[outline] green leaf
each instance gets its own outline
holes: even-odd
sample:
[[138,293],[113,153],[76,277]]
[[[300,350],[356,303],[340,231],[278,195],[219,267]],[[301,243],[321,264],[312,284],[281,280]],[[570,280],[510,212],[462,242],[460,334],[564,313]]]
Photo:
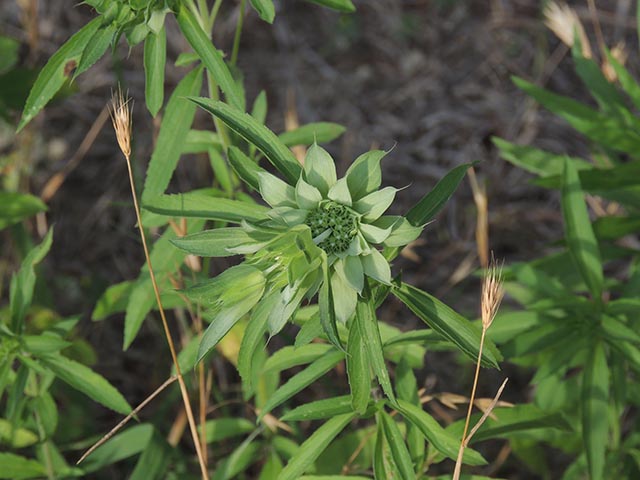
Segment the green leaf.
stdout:
[[17,131],[19,132],[52,98],[68,79],[80,60],[82,54],[88,42],[99,28],[103,21],[101,17],[97,17],[87,24],[70,38],[48,61],[41,71],[32,88],[26,103]]
[[[448,458],[455,460],[457,458],[460,440],[441,427],[435,419],[421,408],[403,400],[399,399],[397,402],[397,409],[406,419],[415,425],[436,450]],[[466,448],[463,458],[464,463],[471,465],[484,465],[487,463],[481,455],[473,449]]]
[[500,150],[500,154],[504,159],[517,166],[527,171],[541,176],[560,175],[563,173],[565,159],[569,159],[574,165],[577,170],[585,170],[593,168],[593,165],[583,159],[564,155],[558,155],[539,149],[533,147],[515,144],[496,137],[492,137],[492,141],[496,147]]
[[474,164],[463,164],[451,170],[437,183],[435,187],[414,206],[409,211],[405,216],[410,223],[415,226],[421,226],[427,223],[434,218],[436,214],[440,211],[455,191],[468,170]]
[[356,415],[355,413],[336,416],[326,422],[320,427],[301,445],[296,453],[289,461],[278,477],[278,480],[298,480],[301,476],[315,461],[336,436],[347,426]]
[[412,460],[399,428],[394,420],[385,411],[381,411],[377,417],[382,425],[382,429],[391,451],[392,457],[403,478],[408,479],[415,478]]
[[51,353],[55,353],[71,345],[71,343],[64,340],[57,335],[48,332],[44,332],[39,335],[23,335],[22,338],[26,350],[36,355],[41,355]]
[[[434,330],[455,345],[471,359],[475,361],[478,357],[480,340],[480,331],[474,327],[470,322],[433,296],[410,285],[403,283],[399,287],[392,289],[393,294],[398,298],[415,314]],[[486,367],[499,368],[498,361],[502,358],[492,342],[485,340],[485,346],[482,356],[482,365]]]
[[238,109],[224,103],[201,97],[193,97],[189,99],[220,119],[230,128],[246,140],[256,146],[286,179],[290,185],[295,185],[300,175],[302,168],[291,151],[280,141],[276,135],[263,125],[257,122],[254,118]]
[[254,161],[244,154],[241,150],[234,146],[230,146],[227,153],[229,162],[235,172],[241,179],[255,190],[259,190],[259,179],[261,174],[268,173]]
[[268,399],[260,413],[259,419],[290,398],[294,395],[302,390],[336,366],[344,357],[344,352],[335,350],[327,353],[315,361],[303,370],[292,377],[283,385]]
[[259,450],[261,446],[258,442],[252,441],[251,436],[243,442],[229,455],[225,459],[221,461],[211,480],[228,480],[235,478],[252,464],[256,462],[260,458],[259,454]]
[[203,334],[198,353],[198,362],[209,353],[236,323],[255,306],[262,296],[265,286],[266,280],[261,271],[251,266],[240,264],[225,271],[210,281],[202,284],[197,285],[184,292],[190,299],[195,300],[206,306],[214,307],[213,311],[204,313],[204,317],[210,319],[211,323]]
[[99,321],[115,313],[125,311],[126,309],[131,292],[136,282],[132,281],[127,281],[109,286],[98,300],[91,316],[92,321]]
[[[228,102],[241,111],[244,107],[244,103],[238,91],[234,80],[229,69],[223,60],[222,56],[205,33],[195,17],[186,4],[180,3],[179,9],[176,19],[181,31],[193,49],[199,56],[202,62],[218,84],[225,95]],[[195,92],[190,95],[196,95],[200,92]]]
[[158,480],[166,478],[166,471],[172,458],[173,449],[161,435],[155,430],[151,438],[142,452],[130,477],[129,480]]
[[279,300],[279,292],[276,291],[266,295],[259,301],[251,316],[243,337],[238,355],[238,371],[242,380],[244,396],[248,399],[253,392],[254,387],[253,382],[257,375],[259,368],[263,365],[257,366],[254,361],[254,357],[258,348],[262,345],[264,348],[264,336],[266,332],[269,315]]
[[30,459],[11,453],[0,453],[0,464],[2,467],[0,470],[0,479],[19,480],[25,479],[40,478],[46,476],[46,471],[44,466],[35,460]]
[[590,139],[614,150],[635,154],[640,148],[640,136],[634,126],[628,126],[618,117],[611,116],[588,107],[570,98],[555,94],[514,76],[513,81],[517,86],[543,105],[547,109],[565,119],[573,128],[582,133]]
[[0,443],[14,449],[26,448],[38,442],[39,438],[37,434],[25,428],[16,428],[10,421],[0,418]]
[[280,141],[288,147],[300,145],[306,146],[311,145],[316,142],[319,143],[328,143],[341,136],[346,129],[341,125],[335,123],[325,122],[318,122],[316,123],[311,123],[283,133],[279,135]]
[[574,261],[594,300],[600,301],[603,287],[603,276],[600,252],[597,241],[594,235],[577,171],[569,161],[565,161],[565,167],[562,191],[562,207],[565,226],[565,231],[568,247]]
[[106,466],[133,456],[143,451],[149,443],[154,433],[153,425],[149,424],[141,424],[132,427],[118,434],[96,449],[81,465],[85,473],[91,473],[99,470]]
[[338,335],[335,312],[333,302],[333,295],[331,289],[331,285],[329,269],[326,255],[323,250],[322,254],[323,258],[322,266],[323,280],[320,286],[318,297],[319,310],[322,329],[327,336],[328,339],[336,348],[343,349]]
[[282,207],[286,207],[297,208],[295,188],[277,177],[267,172],[259,174],[259,190],[261,195],[265,202],[273,208]]
[[144,45],[145,94],[145,100],[147,108],[154,118],[161,108],[164,100],[164,87],[166,52],[166,31],[163,26],[157,34],[151,33],[146,37]]
[[[421,407],[421,403],[418,391],[417,380],[406,355],[403,355],[397,365],[395,372],[395,388],[399,398],[412,404]],[[407,446],[409,450],[411,458],[415,464],[420,465],[423,460],[425,452],[425,443],[422,435],[420,431],[414,424],[409,422],[407,425],[406,440]]]
[[348,380],[351,393],[351,405],[354,411],[361,415],[365,413],[369,402],[371,389],[371,377],[368,352],[362,337],[361,329],[356,325],[352,325],[349,334],[347,345],[347,354],[346,359]]
[[217,133],[211,131],[191,129],[188,133],[182,149],[182,154],[191,153],[207,153],[211,150],[222,151],[222,145],[220,137]]
[[11,330],[18,334],[22,332],[24,319],[27,311],[31,304],[36,280],[35,266],[43,260],[51,247],[53,235],[53,227],[47,233],[41,244],[33,248],[27,255],[23,261],[19,271],[12,277],[10,285],[10,306]]
[[261,19],[271,24],[275,17],[275,8],[272,0],[251,0],[251,4],[253,8],[257,11]]
[[621,95],[614,85],[605,77],[599,64],[591,58],[585,58],[582,53],[582,49],[578,42],[575,42],[572,49],[572,54],[576,73],[578,74],[588,89],[590,93],[596,100],[601,110],[606,112],[617,113],[625,108],[623,99]]
[[597,340],[587,357],[587,361],[583,374],[583,380],[581,400],[582,406],[582,433],[588,464],[590,479],[595,480],[604,479],[605,455],[607,449],[609,433],[609,412],[608,408],[609,388],[609,370],[603,344]]
[[142,203],[147,203],[151,199],[164,193],[169,183],[181,155],[185,140],[191,127],[196,109],[192,103],[187,101],[184,97],[199,94],[202,84],[202,68],[196,68],[184,77],[176,87],[167,104],[153,154],[148,166],[142,198]]
[[328,352],[333,348],[330,344],[314,343],[298,347],[292,346],[284,347],[278,350],[270,356],[264,365],[262,372],[279,372],[301,365],[309,364]]
[[333,298],[333,303],[336,320],[342,324],[346,324],[348,320],[352,317],[355,311],[356,304],[358,297],[358,293],[355,289],[351,288],[350,284],[340,275],[335,271],[331,276],[331,291]]
[[351,396],[338,396],[306,403],[287,412],[280,418],[283,421],[302,421],[319,420],[332,417],[343,414],[353,412]]
[[8,226],[18,222],[37,213],[47,210],[47,206],[39,198],[29,194],[24,194],[12,192],[0,192],[0,205],[2,205],[2,209],[0,209],[0,230]]
[[614,69],[620,85],[632,101],[637,110],[640,108],[640,86],[638,83],[624,66],[615,59],[607,49],[606,52],[607,58],[610,64]]
[[363,273],[367,276],[376,280],[385,285],[391,285],[391,274],[389,262],[386,259],[379,251],[375,249],[371,249],[370,254],[360,256],[363,268]]
[[356,9],[351,0],[306,0],[309,2],[317,4],[340,12],[349,13],[353,13]]
[[369,363],[387,397],[393,402],[395,402],[395,398],[388,371],[386,367],[383,354],[383,350],[378,323],[372,304],[360,300],[357,304],[356,309],[356,316],[351,328],[358,328],[362,338],[367,340],[364,344],[369,357]]
[[12,69],[17,64],[19,56],[20,43],[15,39],[5,36],[0,35],[0,75]]
[[219,442],[249,433],[256,429],[256,427],[254,423],[244,418],[220,418],[218,419],[205,421],[205,430],[206,442],[209,444]]
[[207,257],[225,257],[235,255],[235,252],[228,250],[247,244],[257,243],[257,240],[240,227],[228,227],[226,228],[219,228],[195,233],[184,237],[174,239],[170,242],[180,249],[195,255]]
[[265,214],[268,210],[266,207],[241,201],[208,196],[195,192],[190,192],[183,194],[162,195],[150,198],[143,204],[143,208],[153,213],[180,218],[196,218],[216,220],[235,223],[240,223],[244,220],[248,222],[258,222],[266,218]]
[[88,42],[83,52],[78,65],[73,74],[73,80],[75,78],[95,64],[104,54],[113,40],[117,30],[117,25],[113,24],[109,24],[97,30]]
[[84,365],[60,355],[48,355],[40,357],[41,363],[52,371],[55,375],[75,389],[85,394],[97,402],[117,412],[125,415],[131,412],[132,409],[118,390],[114,387],[103,377]]
[[363,214],[363,219],[369,222],[373,222],[378,219],[389,207],[392,203],[398,190],[393,187],[387,187],[373,192],[354,202],[353,207],[357,212]]

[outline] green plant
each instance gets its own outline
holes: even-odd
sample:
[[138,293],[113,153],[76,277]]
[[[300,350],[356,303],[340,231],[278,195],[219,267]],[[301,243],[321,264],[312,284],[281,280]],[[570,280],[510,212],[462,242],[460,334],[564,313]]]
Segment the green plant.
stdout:
[[608,79],[576,35],[572,51],[575,70],[598,105],[596,109],[572,99],[546,90],[519,78],[513,79],[516,85],[545,107],[565,120],[588,139],[592,153],[592,161],[513,144],[496,138],[494,142],[506,160],[538,176],[534,181],[536,185],[560,191],[565,232],[560,251],[528,262],[511,265],[506,270],[506,288],[509,294],[523,306],[524,310],[499,314],[490,335],[509,361],[534,369],[535,404],[544,411],[560,413],[573,428],[564,434],[532,436],[517,443],[516,452],[541,474],[550,477],[549,466],[539,462],[539,442],[544,440],[576,457],[563,475],[562,479],[591,478],[635,478],[640,475],[637,421],[628,409],[639,406],[635,379],[640,369],[640,355],[638,329],[638,248],[625,240],[638,231],[640,140],[637,134],[640,122],[634,110],[640,108],[640,86],[618,60],[604,47],[602,53],[608,70],[616,73]]
[[[402,248],[417,237],[455,191],[470,165],[456,166],[404,216],[383,215],[393,201],[397,189],[382,186],[380,163],[386,152],[370,151],[357,158],[342,179],[338,179],[333,159],[318,144],[336,139],[345,129],[339,125],[319,122],[277,135],[264,125],[267,111],[266,94],[259,94],[249,110],[240,74],[235,67],[246,2],[241,0],[236,33],[228,62],[210,39],[222,0],[217,0],[211,8],[204,1],[87,1],[100,14],[67,41],[43,68],[28,98],[17,130],[22,130],[68,80],[88,70],[123,34],[131,47],[144,41],[145,105],[153,117],[162,112],[162,121],[140,199],[144,211],[137,219],[148,260],[137,279],[108,287],[91,316],[97,322],[114,313],[125,312],[123,351],[131,346],[148,314],[159,310],[170,347],[177,330],[181,348],[161,390],[178,376],[187,413],[192,399],[185,392],[198,390],[198,432],[188,413],[202,478],[318,479],[325,478],[424,478],[435,463],[458,457],[463,421],[445,428],[423,407],[414,370],[422,367],[426,348],[454,350],[486,367],[496,368],[502,356],[481,329],[429,294],[391,274],[391,263]],[[50,478],[93,473],[110,463],[140,454],[132,478],[193,478],[194,458],[169,447],[157,426],[147,423],[107,435],[104,443],[73,470],[53,461]],[[545,427],[549,431],[564,427],[557,417],[523,405],[512,410],[496,409],[498,420],[488,421],[473,439],[478,440]],[[178,194],[165,193],[182,154],[206,154],[215,177],[211,187]],[[166,58],[165,16],[174,14],[180,31],[194,52],[182,54],[175,63],[191,68],[164,103],[164,73]],[[427,329],[404,332],[377,318],[376,310],[392,294],[426,323]],[[242,381],[242,398],[207,385],[212,356],[222,356],[237,368]],[[346,360],[347,381],[335,382],[328,397],[299,403],[294,396],[307,393]],[[117,139],[128,162],[136,160],[130,146],[135,132],[128,120],[118,122],[118,115],[129,107],[120,102],[114,112]],[[197,105],[212,114],[215,131],[192,129]],[[216,262],[198,257],[222,257],[243,255],[242,262],[212,277]],[[276,11],[271,0],[251,0],[251,5],[265,21],[272,22]],[[354,10],[350,0],[312,0],[345,13]],[[463,462],[477,466],[486,462],[476,450],[466,449]],[[153,227],[162,232],[147,254],[145,229]],[[302,166],[289,148],[294,146],[309,147]],[[267,349],[268,340],[279,333],[284,346],[273,352]],[[173,309],[178,325],[171,333],[163,310]],[[218,418],[207,418],[213,400],[221,406]],[[227,400],[240,401],[246,410],[226,408]],[[209,97],[200,97],[205,74]],[[269,206],[256,202],[255,189]],[[282,408],[280,419],[272,413]]]

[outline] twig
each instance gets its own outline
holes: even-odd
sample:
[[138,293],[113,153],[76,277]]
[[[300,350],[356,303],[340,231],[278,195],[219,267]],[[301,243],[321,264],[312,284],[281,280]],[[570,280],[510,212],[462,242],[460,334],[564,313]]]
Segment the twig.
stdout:
[[152,400],[169,385],[179,378],[176,376],[171,376],[159,387],[142,402],[129,414],[122,420],[110,431],[82,455],[76,463],[78,465],[99,447],[111,438],[130,420],[138,413]]

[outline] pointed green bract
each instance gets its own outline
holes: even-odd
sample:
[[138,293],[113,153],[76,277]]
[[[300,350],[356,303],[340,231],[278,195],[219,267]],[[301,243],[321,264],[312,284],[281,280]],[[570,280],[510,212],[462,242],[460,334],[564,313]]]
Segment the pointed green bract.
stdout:
[[391,276],[390,267],[388,262],[381,253],[374,249],[372,249],[370,254],[361,256],[364,274],[386,285],[390,285],[391,281]]
[[336,183],[337,179],[336,171],[334,162],[328,152],[314,143],[308,150],[304,162],[304,171],[307,182],[315,187],[321,192],[323,196],[327,196],[330,189]]
[[297,183],[295,191],[296,193],[296,203],[301,209],[310,210],[317,208],[322,198],[320,191],[300,178]]
[[353,207],[358,213],[362,214],[364,219],[370,222],[377,220],[389,207],[392,203],[398,190],[393,187],[386,187],[382,189],[369,194],[354,203]]
[[333,272],[331,279],[333,299],[333,304],[336,316],[336,320],[344,324],[349,320],[355,311],[356,304],[358,296],[358,292],[350,286],[350,284],[340,275],[336,272]]
[[251,4],[253,8],[257,11],[261,19],[269,23],[273,23],[275,16],[275,8],[272,0],[251,0]]
[[280,134],[279,138],[286,146],[291,147],[299,145],[311,145],[316,142],[319,143],[327,143],[339,137],[345,131],[345,127],[335,123],[321,122],[304,125],[293,130],[287,131]]
[[288,206],[289,207],[296,207],[296,192],[294,188],[276,177],[268,173],[259,173],[259,183],[260,193],[264,200],[273,208]]
[[364,286],[364,271],[360,257],[354,256],[346,256],[345,258],[337,260],[334,265],[335,270],[349,285],[353,289],[360,293],[361,293]]
[[386,152],[378,150],[374,150],[365,153],[359,156],[348,169],[345,175],[353,200],[356,201],[365,196],[377,190],[381,184],[381,172],[380,163]]
[[327,197],[332,200],[343,205],[352,206],[352,200],[350,192],[349,192],[347,180],[345,178],[341,178],[330,188],[328,192]]

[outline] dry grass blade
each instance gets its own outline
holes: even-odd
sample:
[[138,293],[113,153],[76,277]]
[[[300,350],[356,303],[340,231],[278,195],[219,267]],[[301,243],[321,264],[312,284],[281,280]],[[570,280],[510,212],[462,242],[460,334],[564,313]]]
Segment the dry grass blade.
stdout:
[[111,106],[111,116],[118,144],[126,160],[132,197],[140,236],[151,281],[166,338],[179,383],[183,402],[203,479],[208,480],[208,472],[187,390],[178,360],[175,347],[162,303],[159,289],[151,261],[148,247],[140,212],[130,158],[131,152],[132,125],[131,114],[131,101],[125,98],[122,92],[119,88],[118,92],[113,95]]

